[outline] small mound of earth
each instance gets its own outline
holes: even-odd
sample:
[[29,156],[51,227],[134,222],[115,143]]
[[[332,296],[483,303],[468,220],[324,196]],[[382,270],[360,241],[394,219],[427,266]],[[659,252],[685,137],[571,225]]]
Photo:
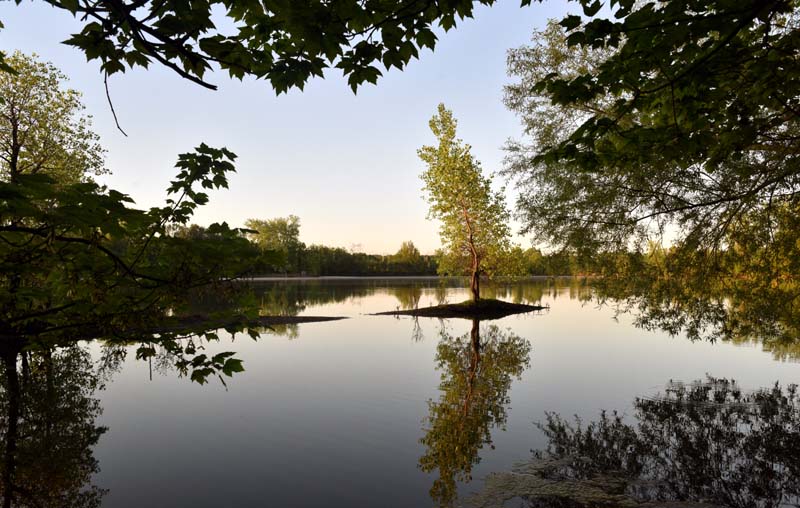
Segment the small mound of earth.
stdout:
[[448,304],[404,310],[381,312],[373,315],[392,315],[397,316],[402,315],[420,317],[451,318],[477,319],[484,320],[499,319],[511,315],[539,311],[550,307],[513,303],[492,299],[481,299],[476,301],[471,300],[455,304]]

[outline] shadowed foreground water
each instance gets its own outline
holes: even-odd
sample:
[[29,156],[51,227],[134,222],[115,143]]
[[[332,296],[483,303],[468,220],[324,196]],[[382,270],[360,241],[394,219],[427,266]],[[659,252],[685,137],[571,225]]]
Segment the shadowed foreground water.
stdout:
[[[258,340],[222,335],[219,343],[196,343],[207,356],[232,351],[245,368],[222,383],[212,376],[204,386],[181,375],[174,357],[160,349],[148,360],[138,360],[136,347],[107,347],[95,342],[46,352],[24,353],[5,362],[2,398],[4,450],[13,441],[13,496],[18,506],[188,507],[279,506],[300,507],[363,506],[413,507],[470,503],[493,507],[498,501],[498,477],[531,470],[531,449],[543,450],[534,459],[548,460],[547,481],[561,479],[559,493],[570,487],[569,481],[594,481],[596,474],[615,469],[637,478],[605,488],[623,506],[668,496],[710,500],[719,506],[790,506],[800,468],[792,453],[783,459],[777,451],[799,449],[797,407],[790,384],[800,382],[800,368],[791,348],[768,352],[760,342],[693,341],[657,330],[646,331],[633,325],[636,315],[617,314],[612,301],[601,306],[585,280],[534,281],[487,288],[487,295],[522,303],[550,305],[550,310],[485,322],[380,316],[370,313],[467,299],[466,289],[432,280],[338,280],[258,283],[264,314],[349,316],[343,321],[280,326],[263,332]],[[610,431],[625,445],[642,444],[635,457],[667,485],[656,494],[632,492],[643,480],[630,457],[614,455],[582,434],[576,436],[573,415]],[[775,482],[747,483],[746,505],[714,498],[713,488],[737,478],[743,463],[757,476],[775,470]],[[716,401],[708,389],[683,390],[681,397],[710,398],[702,411],[688,411],[675,400],[676,386],[716,387],[730,379],[747,400],[733,397],[730,383]],[[692,434],[693,427],[673,424],[690,414],[700,423],[726,418],[745,434]],[[521,506],[585,506],[575,501],[528,489],[514,498]],[[670,464],[644,445],[648,432],[688,443],[668,452],[679,459]],[[707,484],[680,489],[675,471],[688,465],[706,472]],[[750,413],[730,407],[754,407],[757,393],[771,393],[783,401]],[[708,457],[686,450],[693,443],[713,441],[715,435],[725,438]],[[780,413],[782,433],[756,419],[771,418],[769,408]],[[751,462],[735,458],[745,439]],[[618,411],[619,419],[601,420],[603,411]],[[566,463],[578,454],[595,461]],[[482,479],[495,472],[486,490]],[[730,450],[729,461],[718,457]],[[756,453],[769,455],[761,463]]]

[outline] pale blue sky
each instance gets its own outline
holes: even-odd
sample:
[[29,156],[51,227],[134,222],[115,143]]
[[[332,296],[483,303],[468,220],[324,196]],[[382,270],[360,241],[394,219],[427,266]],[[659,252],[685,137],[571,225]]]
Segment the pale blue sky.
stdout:
[[[477,7],[475,17],[441,37],[434,54],[427,50],[404,71],[389,71],[375,86],[367,85],[354,96],[336,69],[309,84],[303,92],[295,91],[277,98],[266,82],[230,80],[223,72],[210,77],[220,88],[216,92],[205,90],[160,67],[113,76],[109,82],[117,113],[128,139],[116,130],[105,97],[97,62],[87,63],[82,52],[59,43],[79,26],[71,17],[40,2],[0,3],[0,18],[7,27],[0,32],[0,48],[7,51],[18,49],[53,62],[70,77],[69,86],[83,92],[88,113],[94,116],[94,127],[108,151],[107,164],[113,173],[102,182],[133,197],[142,208],[162,203],[177,155],[203,142],[213,146],[225,146],[238,154],[237,174],[230,176],[230,190],[212,193],[211,203],[196,214],[195,223],[204,224],[223,220],[240,227],[247,218],[267,218],[292,214],[300,216],[302,241],[346,247],[360,243],[366,252],[385,253],[395,252],[403,240],[411,240],[424,252],[432,252],[439,244],[436,224],[426,220],[427,207],[421,196],[419,175],[423,169],[415,150],[433,139],[426,125],[439,102],[444,102],[459,119],[459,135],[469,144],[487,172],[501,169],[505,139],[520,136],[520,122],[502,106],[502,86],[509,82],[505,68],[506,50],[529,42],[532,30],[578,6],[557,0],[520,9],[518,0],[500,0],[494,8]],[[527,248],[528,240],[517,238]]]

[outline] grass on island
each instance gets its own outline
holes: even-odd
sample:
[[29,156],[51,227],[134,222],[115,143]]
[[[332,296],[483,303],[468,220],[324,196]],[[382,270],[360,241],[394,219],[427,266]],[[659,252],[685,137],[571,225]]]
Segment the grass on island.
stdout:
[[497,319],[511,315],[543,310],[548,307],[542,306],[512,303],[494,299],[480,299],[476,301],[470,300],[459,303],[417,308],[408,310],[400,310],[381,312],[374,315],[405,315],[419,317],[452,318],[481,319]]

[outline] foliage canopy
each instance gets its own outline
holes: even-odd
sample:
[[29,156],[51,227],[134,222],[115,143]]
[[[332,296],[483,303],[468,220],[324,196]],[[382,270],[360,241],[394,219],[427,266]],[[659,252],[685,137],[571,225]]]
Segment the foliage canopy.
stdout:
[[253,232],[248,233],[248,238],[256,244],[274,268],[283,272],[299,272],[301,268],[301,256],[305,246],[299,239],[300,227],[300,219],[294,215],[269,219],[248,219],[245,223],[246,227]]
[[47,174],[61,184],[77,183],[106,172],[104,165],[104,152],[99,143],[99,137],[91,129],[91,118],[82,114],[83,108],[80,92],[62,87],[66,77],[51,64],[42,62],[35,57],[16,52],[7,59],[7,63],[15,69],[15,73],[0,71],[0,178],[7,181],[13,181],[23,174]]
[[[171,69],[183,77],[208,88],[216,88],[205,80],[206,73],[216,65],[238,79],[247,76],[267,79],[278,93],[302,87],[313,76],[322,76],[325,69],[331,67],[341,69],[353,90],[365,82],[375,83],[381,73],[377,65],[401,69],[424,48],[434,49],[437,39],[434,30],[437,26],[447,30],[454,27],[458,21],[472,16],[475,4],[492,5],[496,0],[367,0],[315,0],[300,2],[273,0],[243,2],[232,0],[207,0],[189,3],[184,0],[112,0],[101,2],[86,0],[45,0],[51,5],[69,12],[84,23],[82,30],[65,42],[82,50],[88,59],[100,59],[103,72],[111,74],[138,66],[146,67],[154,61]],[[522,5],[530,4],[532,0],[522,0]]]
[[441,221],[440,235],[444,245],[445,262],[441,267],[470,272],[473,301],[479,299],[479,280],[482,273],[490,272],[497,267],[509,245],[510,232],[508,224],[509,218],[502,193],[491,189],[492,180],[482,174],[480,163],[471,155],[471,147],[456,137],[457,122],[450,111],[441,103],[429,126],[438,141],[438,146],[423,146],[418,152],[419,157],[428,166],[421,176],[425,185],[423,190],[430,205],[429,218]]
[[520,208],[529,229],[550,244],[609,249],[677,230],[677,241],[690,248],[716,248],[731,245],[729,234],[756,224],[769,232],[777,229],[781,209],[797,210],[800,175],[798,152],[800,79],[797,1],[759,1],[695,0],[688,2],[638,2],[623,0],[612,2],[614,19],[598,16],[600,2],[582,1],[587,18],[571,15],[536,35],[534,45],[509,52],[509,72],[519,80],[506,89],[506,104],[523,119],[528,139],[510,144],[508,173],[520,181],[522,192]]
[[92,182],[59,185],[47,175],[22,175],[14,182],[0,182],[0,231],[3,241],[0,245],[0,334],[11,336],[40,337],[120,335],[162,322],[167,313],[179,311],[188,291],[237,276],[246,269],[246,258],[237,254],[239,249],[249,249],[249,244],[238,231],[223,224],[212,225],[205,240],[192,240],[168,235],[170,225],[187,223],[196,207],[207,201],[207,196],[195,187],[221,187],[227,184],[225,173],[233,169],[231,152],[202,145],[195,152],[182,154],[177,164],[180,172],[167,191],[172,196],[164,207],[142,210],[128,207],[132,200],[124,194],[103,188]]

